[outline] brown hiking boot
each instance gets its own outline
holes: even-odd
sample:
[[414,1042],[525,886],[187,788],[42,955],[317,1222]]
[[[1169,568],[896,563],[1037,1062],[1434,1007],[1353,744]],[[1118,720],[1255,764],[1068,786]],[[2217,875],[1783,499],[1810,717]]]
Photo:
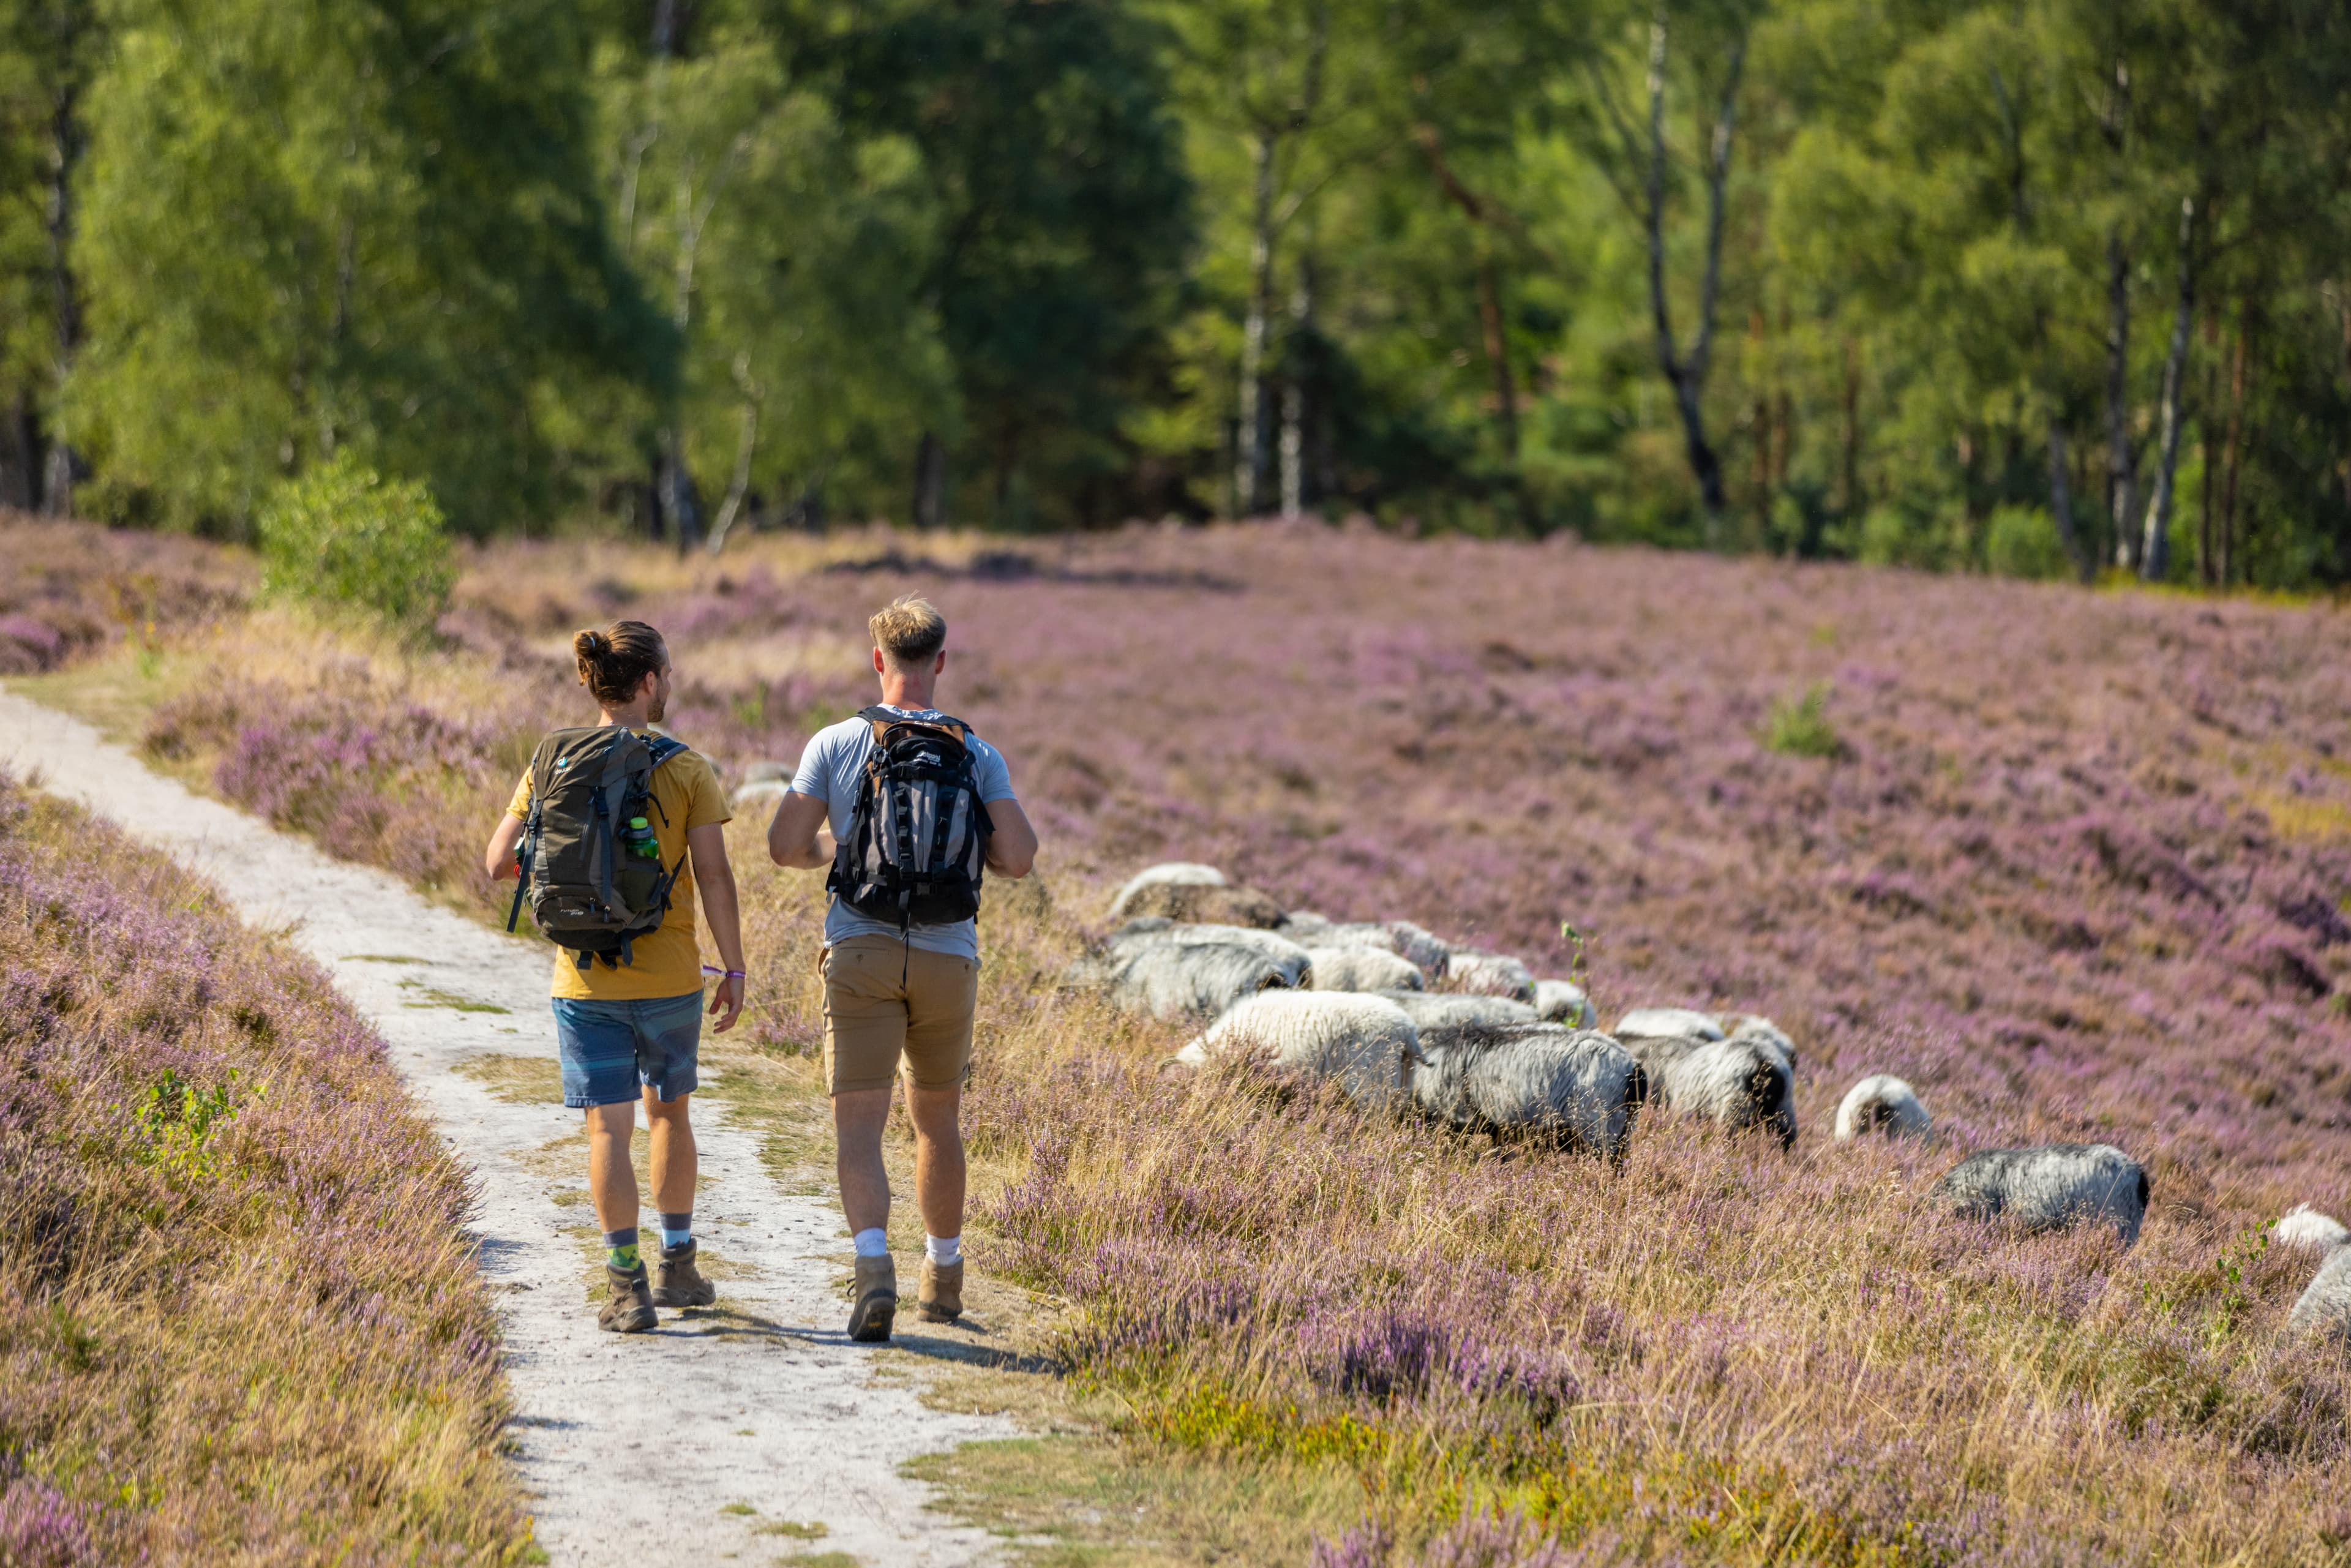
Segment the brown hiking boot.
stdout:
[[933,1322],[952,1322],[959,1318],[963,1311],[962,1291],[964,1266],[961,1260],[952,1264],[938,1264],[925,1257],[921,1273],[918,1298],[918,1313],[924,1321]]
[[645,1332],[655,1327],[658,1320],[643,1262],[632,1270],[623,1270],[608,1264],[606,1270],[611,1296],[597,1318],[600,1329],[622,1333]]
[[853,1303],[847,1328],[852,1340],[869,1343],[886,1342],[890,1337],[898,1297],[893,1260],[886,1255],[879,1258],[858,1258],[855,1261]]
[[695,1264],[698,1249],[696,1239],[690,1239],[675,1247],[663,1246],[659,1258],[657,1280],[650,1299],[654,1306],[673,1309],[710,1306],[716,1301],[715,1285],[700,1273]]

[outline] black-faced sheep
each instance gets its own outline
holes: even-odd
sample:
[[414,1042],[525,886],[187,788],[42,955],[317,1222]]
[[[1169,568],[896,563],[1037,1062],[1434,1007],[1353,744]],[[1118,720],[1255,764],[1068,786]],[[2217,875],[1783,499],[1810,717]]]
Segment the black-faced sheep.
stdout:
[[1124,898],[1119,913],[1128,918],[1161,916],[1177,922],[1228,925],[1260,929],[1276,929],[1282,915],[1276,901],[1252,889],[1226,885],[1156,883],[1141,887]]
[[1676,1034],[1631,1036],[1619,1041],[1647,1074],[1651,1102],[1665,1110],[1709,1119],[1729,1131],[1761,1126],[1777,1134],[1783,1148],[1792,1147],[1798,1134],[1792,1103],[1793,1063],[1770,1039],[1756,1037],[1704,1039]]
[[1479,1025],[1424,1030],[1411,1079],[1414,1100],[1423,1111],[1465,1131],[1484,1131],[1499,1137],[1527,1137],[1616,1158],[1622,1155],[1637,1106],[1646,1098],[1646,1078],[1628,1052],[1605,1034],[1541,1022],[1494,1027]]
[[1855,1083],[1841,1103],[1836,1115],[1834,1135],[1839,1140],[1849,1140],[1873,1133],[1882,1133],[1890,1137],[1926,1137],[1931,1130],[1931,1118],[1907,1081],[1888,1075],[1871,1075]]
[[1596,1012],[1584,989],[1568,981],[1556,979],[1538,979],[1532,1002],[1538,1016],[1543,1020],[1582,1029],[1595,1028],[1597,1023]]
[[1369,1107],[1395,1106],[1407,1091],[1406,1068],[1418,1052],[1416,1030],[1401,1008],[1380,998],[1358,994],[1322,993],[1272,989],[1241,999],[1179,1052],[1176,1061],[1196,1066],[1213,1060],[1242,1057],[1310,1078],[1335,1082],[1354,1103]]
[[1478,1024],[1502,1025],[1539,1021],[1531,1005],[1502,998],[1427,993],[1399,989],[1382,989],[1378,994],[1403,1008],[1420,1030]]
[[1962,1217],[1980,1218],[2007,1217],[2035,1231],[2067,1228],[2085,1221],[2101,1220],[2114,1224],[2126,1247],[2134,1244],[2143,1223],[2151,1189],[2144,1168],[2118,1149],[2107,1145],[2059,1144],[1982,1152],[1960,1163],[1938,1181],[1931,1192],[1935,1200]]
[[1234,946],[1252,948],[1273,961],[1281,970],[1285,986],[1304,986],[1311,961],[1305,948],[1272,932],[1246,927],[1197,923],[1176,923],[1162,917],[1144,917],[1128,923],[1112,933],[1105,945],[1105,950],[1118,955],[1153,946]]
[[1311,989],[1337,992],[1375,992],[1394,989],[1418,991],[1426,988],[1422,972],[1399,955],[1384,949],[1365,946],[1329,946],[1315,945],[1307,947],[1312,966],[1308,984]]
[[2326,1334],[2351,1342],[2351,1245],[2338,1245],[2332,1249],[2313,1280],[2289,1312],[2289,1324],[2296,1330]]
[[1536,998],[1536,981],[1531,970],[1520,960],[1502,955],[1475,950],[1456,949],[1449,954],[1445,971],[1446,981],[1453,989],[1468,994],[1505,997],[1532,1005]]
[[2272,1235],[2278,1245],[2307,1248],[2325,1252],[2351,1242],[2351,1230],[2332,1217],[2300,1204],[2278,1220]]
[[1110,919],[1118,920],[1125,914],[1128,902],[1144,888],[1157,885],[1226,886],[1226,878],[1218,868],[1197,862],[1170,862],[1152,865],[1137,873],[1123,885],[1113,898],[1110,910]]
[[1257,948],[1244,945],[1214,943],[1190,944],[1162,943],[1114,949],[1077,960],[1067,972],[1063,984],[1075,988],[1096,990],[1120,1009],[1168,1019],[1185,1016],[1215,1017],[1243,998],[1270,988],[1287,988],[1293,983],[1282,964]]

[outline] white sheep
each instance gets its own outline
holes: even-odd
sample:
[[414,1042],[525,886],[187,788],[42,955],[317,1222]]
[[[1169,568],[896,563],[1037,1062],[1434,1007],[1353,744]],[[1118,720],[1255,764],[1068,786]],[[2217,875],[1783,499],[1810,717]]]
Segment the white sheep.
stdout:
[[1728,1032],[1716,1017],[1694,1009],[1673,1008],[1645,1008],[1625,1014],[1608,1032],[1621,1041],[1637,1038],[1683,1038],[1704,1041],[1717,1040],[1726,1038]]
[[1621,1043],[1647,1075],[1651,1102],[1663,1109],[1711,1120],[1729,1131],[1762,1126],[1777,1134],[1783,1148],[1792,1147],[1797,1133],[1792,1100],[1793,1064],[1769,1038],[1758,1037],[1703,1039],[1686,1034],[1619,1036]]
[[2331,1249],[2314,1279],[2290,1311],[2288,1323],[2298,1331],[2328,1334],[2351,1343],[2351,1246],[2338,1245]]
[[1420,970],[1399,955],[1376,947],[1313,946],[1306,948],[1312,965],[1307,986],[1313,990],[1338,992],[1372,992],[1394,989],[1418,991],[1425,989],[1425,979]]
[[1757,1015],[1720,1015],[1717,1021],[1730,1040],[1753,1039],[1766,1040],[1781,1051],[1787,1059],[1792,1071],[1799,1066],[1798,1050],[1793,1040],[1769,1019]]
[[1525,1136],[1621,1159],[1637,1106],[1646,1098],[1646,1077],[1627,1051],[1604,1033],[1539,1022],[1492,1027],[1477,1025],[1425,1030],[1411,1077],[1413,1097],[1422,1110],[1463,1130],[1487,1132],[1499,1137]]
[[1175,1059],[1194,1067],[1213,1060],[1243,1058],[1311,1078],[1335,1082],[1353,1102],[1365,1106],[1394,1106],[1406,1091],[1406,1065],[1418,1054],[1417,1033],[1409,1017],[1395,1004],[1374,996],[1270,989],[1238,1000]]
[[2114,1145],[2056,1144],[2029,1147],[1984,1151],[1960,1163],[1936,1183],[1931,1197],[1957,1214],[1976,1219],[2008,1216],[2033,1231],[2066,1228],[2090,1219],[2112,1222],[2126,1248],[2136,1242],[2146,1214],[2151,1186],[2144,1168]]
[[1446,977],[1451,949],[1448,944],[1410,921],[1395,921],[1348,923],[1326,926],[1312,935],[1316,945],[1375,946],[1395,953],[1416,966],[1431,981]]
[[1268,956],[1281,969],[1286,986],[1304,986],[1311,961],[1305,948],[1273,932],[1249,927],[1203,923],[1181,923],[1156,916],[1133,920],[1111,934],[1104,949],[1116,955],[1158,946],[1236,946],[1249,947]]
[[1157,884],[1222,886],[1227,884],[1223,873],[1216,867],[1197,862],[1171,862],[1152,865],[1134,874],[1119,889],[1111,904],[1110,916],[1114,921],[1121,916],[1129,900],[1144,887]]
[[1322,940],[1336,924],[1326,916],[1311,911],[1295,910],[1286,912],[1274,927],[1278,933],[1302,944],[1312,945]]
[[1161,943],[1115,949],[1078,960],[1064,976],[1066,987],[1097,990],[1120,1009],[1166,1019],[1185,1016],[1215,1017],[1243,998],[1270,988],[1290,988],[1294,982],[1279,961],[1254,947],[1238,944],[1190,944]]
[[2330,1216],[2314,1209],[2306,1203],[2298,1206],[2278,1220],[2273,1232],[2273,1240],[2279,1245],[2308,1248],[2325,1251],[2342,1247],[2351,1240],[2351,1230]]
[[1505,998],[1416,992],[1404,989],[1382,989],[1378,994],[1402,1007],[1421,1030],[1476,1024],[1500,1025],[1539,1022],[1532,1006]]
[[1520,960],[1495,953],[1457,949],[1449,954],[1445,972],[1447,982],[1459,991],[1472,994],[1505,997],[1532,1004],[1536,996],[1535,979],[1531,970]]
[[1843,1142],[1874,1132],[1882,1132],[1889,1137],[1925,1137],[1931,1132],[1931,1118],[1908,1083],[1900,1078],[1880,1073],[1864,1078],[1850,1089],[1837,1110],[1834,1131],[1835,1138]]
[[1596,1011],[1584,990],[1572,982],[1557,979],[1537,979],[1532,1004],[1539,1017],[1547,1021],[1584,1029],[1597,1027]]
[[789,779],[765,779],[744,782],[730,796],[730,806],[735,812],[747,814],[759,809],[772,807],[778,803],[789,791]]

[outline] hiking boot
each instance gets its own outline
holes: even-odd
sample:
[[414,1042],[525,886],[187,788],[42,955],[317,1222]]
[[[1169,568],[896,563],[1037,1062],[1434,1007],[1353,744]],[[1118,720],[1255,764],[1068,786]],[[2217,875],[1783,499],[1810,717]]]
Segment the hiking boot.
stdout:
[[712,1306],[716,1298],[715,1285],[700,1273],[695,1265],[697,1241],[691,1238],[674,1247],[664,1246],[659,1254],[657,1281],[650,1296],[653,1306],[676,1309]]
[[964,1266],[961,1260],[949,1264],[938,1264],[925,1258],[921,1273],[918,1298],[918,1313],[924,1321],[933,1322],[952,1322],[959,1318],[963,1311],[962,1291]]
[[879,1258],[857,1258],[855,1261],[853,1303],[847,1328],[852,1340],[869,1343],[886,1342],[890,1337],[898,1297],[893,1260],[886,1255]]
[[646,1332],[655,1327],[658,1321],[644,1267],[641,1261],[632,1270],[622,1270],[608,1263],[605,1269],[611,1295],[598,1315],[599,1327],[607,1331],[623,1333]]

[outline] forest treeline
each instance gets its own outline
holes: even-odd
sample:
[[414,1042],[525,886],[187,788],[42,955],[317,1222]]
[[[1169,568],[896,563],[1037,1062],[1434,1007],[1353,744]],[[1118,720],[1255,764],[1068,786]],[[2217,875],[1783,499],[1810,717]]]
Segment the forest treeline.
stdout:
[[1368,511],[1394,525],[1630,538],[1967,569],[2297,588],[2351,580],[2351,13],[2337,0],[0,0],[0,503],[246,538],[272,487],[340,452],[428,487],[455,527],[479,535],[603,518],[684,544],[841,517],[1043,530],[1155,517]]

